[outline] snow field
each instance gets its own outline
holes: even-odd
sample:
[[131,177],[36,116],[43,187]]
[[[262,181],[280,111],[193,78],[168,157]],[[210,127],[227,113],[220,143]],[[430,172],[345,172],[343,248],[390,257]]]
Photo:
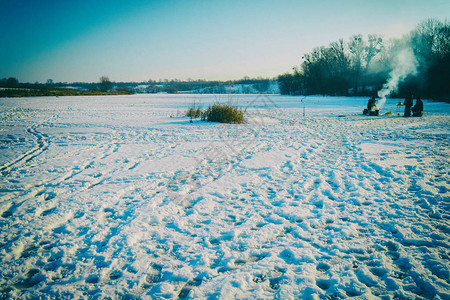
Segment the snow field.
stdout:
[[[249,125],[210,124],[178,117],[196,99],[205,105],[216,100],[215,96],[161,95],[135,95],[112,97],[80,97],[0,99],[1,178],[0,195],[0,291],[3,297],[148,298],[293,299],[342,298],[389,299],[394,298],[445,299],[450,297],[449,238],[449,105],[426,102],[424,118],[402,118],[394,116],[367,117],[360,115],[367,99],[309,97],[305,99],[306,117],[298,97],[240,95],[232,100],[248,110]],[[395,113],[396,100],[384,106]]]

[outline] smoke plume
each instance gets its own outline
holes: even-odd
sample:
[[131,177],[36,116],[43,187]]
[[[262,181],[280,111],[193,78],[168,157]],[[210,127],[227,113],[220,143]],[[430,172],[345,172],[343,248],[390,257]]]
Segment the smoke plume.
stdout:
[[395,64],[393,65],[393,69],[389,75],[388,81],[384,84],[382,90],[378,91],[378,95],[381,99],[378,101],[377,106],[380,110],[384,105],[386,101],[386,97],[392,93],[397,91],[399,83],[403,81],[407,76],[417,74],[418,62],[411,48],[404,48],[398,52],[394,60]]

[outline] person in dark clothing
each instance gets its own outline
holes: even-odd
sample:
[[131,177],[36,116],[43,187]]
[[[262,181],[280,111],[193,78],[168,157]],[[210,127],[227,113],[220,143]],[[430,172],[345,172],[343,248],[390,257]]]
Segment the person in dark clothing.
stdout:
[[413,116],[418,116],[418,117],[422,116],[423,112],[423,103],[421,99],[419,98],[416,99],[416,104],[412,108]]
[[369,112],[373,110],[373,107],[377,106],[376,105],[376,101],[375,97],[371,97],[373,98],[370,98],[368,102],[368,106],[367,108]]
[[411,92],[410,91],[404,102],[405,107],[404,116],[405,117],[410,117],[411,115],[411,108],[413,104],[413,97]]
[[376,115],[376,101],[375,97],[373,97],[368,100],[368,102],[367,109],[364,109],[363,112],[364,115]]

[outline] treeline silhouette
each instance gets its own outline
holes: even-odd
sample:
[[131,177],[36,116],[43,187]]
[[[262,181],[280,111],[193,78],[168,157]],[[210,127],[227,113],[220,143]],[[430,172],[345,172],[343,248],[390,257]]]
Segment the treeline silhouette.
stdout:
[[243,79],[224,81],[192,80],[167,79],[151,80],[140,82],[113,82],[106,76],[101,76],[98,82],[74,82],[70,83],[64,82],[54,82],[49,78],[46,83],[22,83],[17,79],[13,77],[0,79],[0,97],[21,97],[44,96],[66,96],[89,95],[118,95],[138,93],[177,93],[182,92],[191,93],[208,93],[223,94],[231,92],[226,87],[237,85],[247,85],[248,93],[267,93],[271,92],[271,83],[276,83],[276,78],[261,78],[263,77],[251,78],[246,75]]
[[223,87],[231,85],[250,85],[256,90],[262,93],[266,93],[271,83],[276,79],[263,78],[261,77],[252,78],[245,76],[244,78],[237,80],[219,81],[197,80],[190,80],[184,81],[175,79],[175,80],[159,82],[148,82],[157,85],[164,85],[167,92],[168,87],[176,90],[181,92],[200,91],[206,93],[227,93],[227,90]]
[[49,96],[75,96],[98,95],[122,95],[131,94],[135,93],[126,88],[119,87],[112,91],[112,84],[106,76],[107,82],[79,84],[55,83],[51,80],[48,80],[46,84],[40,83],[20,83],[18,79],[13,77],[0,79],[0,97],[26,97]]
[[410,89],[417,96],[449,101],[450,95],[450,22],[433,19],[427,19],[418,24],[409,34],[397,39],[384,40],[382,36],[374,34],[364,37],[360,34],[353,35],[348,41],[340,39],[325,46],[320,46],[305,54],[300,65],[293,68],[293,72],[280,75],[278,79],[281,94],[306,95],[316,94],[349,96],[353,95],[374,96],[389,79],[392,72],[397,68],[401,68],[402,61],[398,59],[398,54],[401,49],[406,49],[414,54],[414,72],[411,72],[400,81],[397,89],[392,92],[391,96],[405,97]]

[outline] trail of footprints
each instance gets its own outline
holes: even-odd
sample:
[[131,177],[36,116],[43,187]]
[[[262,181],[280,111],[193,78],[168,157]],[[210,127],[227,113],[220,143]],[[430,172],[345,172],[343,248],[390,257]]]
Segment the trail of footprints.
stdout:
[[[217,273],[232,272],[242,267],[248,263],[254,263],[264,259],[265,256],[251,256],[246,259],[236,259],[232,265],[235,266],[231,268],[227,265],[223,266],[222,259],[219,255],[217,260],[209,267],[218,270]],[[256,274],[253,280],[255,283],[259,283],[269,280],[270,289],[277,290],[284,271],[277,270],[262,274]],[[200,286],[202,281],[198,279],[195,279],[188,282],[181,290],[178,295],[180,298],[184,298],[188,297],[190,290],[195,287]],[[239,237],[234,237],[225,235],[219,238],[213,238],[208,241],[214,247],[218,247],[221,243],[228,242]],[[243,202],[258,196],[252,192],[256,189],[245,187],[243,195],[242,193],[239,197]],[[146,282],[156,283],[161,280],[161,272],[157,272],[149,274]],[[229,224],[232,229],[242,224],[238,223],[235,215],[228,215],[229,219],[223,221]],[[277,192],[272,186],[267,186],[267,195],[269,202],[275,198],[276,198]],[[273,241],[290,233],[290,228],[284,228],[273,237]],[[288,175],[292,175],[292,166],[287,164],[281,168]],[[293,263],[293,262],[286,253],[286,255],[282,252],[279,256],[289,264]],[[262,223],[258,223],[252,230],[258,230],[266,225],[266,220]],[[319,280],[318,283],[319,287],[326,287],[325,283]],[[195,203],[191,203],[190,206],[184,207],[184,211],[195,205]],[[266,212],[269,207],[270,209],[271,204],[264,204]],[[186,184],[186,179],[184,180],[176,180],[182,184]],[[292,218],[287,218],[286,222],[292,222]],[[275,187],[279,181],[276,181],[272,183]],[[266,216],[261,216],[262,221],[268,217]],[[297,219],[294,224],[304,220]],[[248,249],[235,249],[242,251],[248,251]],[[272,204],[277,207],[277,202]],[[194,188],[194,190],[200,188],[200,186]],[[320,183],[317,181],[316,185]]]
[[[218,270],[217,273],[232,272],[242,267],[248,263],[255,263],[265,258],[267,256],[251,256],[246,259],[236,259],[232,265],[235,266],[231,268],[227,265],[224,266],[220,254],[217,260],[209,267]],[[276,270],[261,274],[256,274],[253,280],[255,283],[259,283],[269,280],[270,286],[273,290],[276,290],[283,278],[282,275],[286,270]],[[192,288],[200,286],[203,281],[197,278],[186,283],[184,287],[180,291],[178,295],[180,298],[184,298],[188,297],[189,293]],[[161,268],[160,266],[156,272],[151,272],[147,277],[146,282],[150,285],[162,281]],[[219,238],[213,238],[208,241],[214,247],[218,247],[221,243],[230,242],[238,237],[227,236],[226,234]],[[254,189],[248,187],[243,189],[244,193],[239,196],[240,201],[246,201],[258,196],[252,192]],[[228,215],[228,220],[223,220],[233,228],[243,224],[236,221],[236,215]],[[273,241],[290,233],[291,229],[289,227],[283,229],[274,236]],[[269,186],[267,189],[267,195],[269,200],[276,198],[277,192],[273,187]],[[292,168],[288,164],[282,167],[282,170],[289,175],[292,175]],[[279,256],[289,264],[294,262],[289,257],[289,255],[283,253]],[[258,230],[269,223],[265,221],[263,223],[259,223],[251,230]],[[302,219],[291,220],[293,218],[288,218],[285,220],[291,224],[292,220],[296,224],[303,221]],[[327,266],[323,264],[318,266],[318,269],[327,271]],[[327,285],[319,280],[318,281],[318,285],[323,287]],[[195,203],[191,203],[189,208],[189,206],[184,207],[184,211],[195,205]],[[186,184],[185,180],[176,180],[182,184]],[[236,248],[237,251],[248,251],[248,249],[242,249]],[[266,204],[266,209],[270,208],[270,204]],[[263,220],[268,217],[263,215],[261,218]],[[333,183],[332,178],[330,178],[329,183]],[[276,181],[271,184],[277,185],[277,181]],[[276,201],[272,206],[277,206]],[[293,198],[296,196],[292,195],[290,196]],[[317,181],[316,185],[320,183]]]
[[[332,230],[335,223],[346,223],[350,221],[344,208],[354,209],[355,213],[364,213],[364,201],[350,205],[340,198],[351,199],[352,192],[368,186],[355,186],[354,180],[361,174],[375,174],[379,178],[388,177],[384,170],[368,164],[358,165],[362,160],[350,151],[342,152],[346,142],[335,137],[326,142],[307,145],[300,149],[298,157],[281,165],[278,169],[268,174],[259,186],[250,182],[242,184],[232,199],[227,199],[227,208],[223,203],[219,208],[227,212],[219,215],[225,227],[220,236],[211,236],[202,229],[209,227],[208,223],[195,224],[197,230],[190,231],[180,230],[174,223],[166,222],[165,228],[168,233],[168,238],[181,235],[185,240],[207,238],[201,246],[216,251],[216,258],[208,267],[216,273],[212,278],[197,272],[193,278],[177,284],[177,298],[189,298],[193,289],[197,289],[218,277],[245,269],[248,264],[259,264],[264,260],[277,256],[285,262],[284,267],[252,272],[253,284],[267,284],[271,291],[276,292],[287,278],[283,275],[294,265],[302,264],[291,251],[280,250],[287,235],[290,240],[303,240],[315,247],[316,285],[328,297],[343,298],[363,295],[364,289],[358,283],[369,287],[374,295],[385,295],[387,290],[394,289],[396,284],[390,277],[403,281],[412,267],[399,251],[401,247],[390,234],[386,234],[389,238],[376,250],[392,260],[395,271],[389,275],[376,255],[360,248],[351,249],[343,259],[353,260],[349,266],[360,282],[344,289],[345,294],[335,290],[336,258],[327,254],[328,245],[322,239],[322,230]],[[96,247],[96,255],[92,255],[90,247],[79,247],[72,263],[62,263],[63,252],[57,250],[58,243],[44,242],[27,245],[20,254],[20,259],[25,260],[36,256],[47,257],[43,270],[50,272],[59,269],[62,276],[69,276],[75,271],[77,262],[83,261],[84,257],[91,257],[97,270],[110,270],[102,275],[95,272],[84,279],[87,284],[96,285],[119,280],[126,275],[134,278],[141,275],[139,290],[131,289],[130,294],[146,294],[151,295],[157,285],[165,281],[165,264],[157,262],[149,265],[146,272],[142,273],[126,263],[117,267],[111,267],[111,262],[101,253],[111,251],[110,240],[119,234],[120,227],[130,222],[130,217],[136,213],[139,203],[135,202],[117,210],[111,207],[103,207],[103,216],[113,224],[109,231],[101,240],[87,227],[78,229],[78,235],[81,240]],[[181,221],[189,220],[194,209],[202,200],[197,193],[209,184],[225,176],[234,176],[243,171],[239,167],[239,162],[252,155],[226,161],[231,166],[223,169],[223,165],[210,163],[199,167],[192,173],[177,173],[174,177],[164,178],[153,188],[140,191],[151,201],[163,194],[166,188],[176,192],[168,195],[171,201],[177,196],[176,191],[186,185],[190,186],[186,193],[181,194],[184,199],[178,202]],[[33,287],[46,279],[39,268],[31,268],[18,277],[9,279],[13,287],[20,290]],[[186,257],[191,249],[181,240],[180,251],[172,249],[162,251],[163,260],[182,265],[190,264]],[[289,215],[278,209],[286,206],[312,208],[314,213],[310,216]],[[44,201],[53,201],[58,196],[57,192],[41,190],[35,196],[43,197]],[[352,173],[341,172],[336,158],[344,159],[347,164],[352,164]],[[6,219],[14,214],[19,204],[14,203],[0,215]],[[49,217],[56,211],[56,205],[40,212],[40,217]],[[361,235],[371,246],[375,242],[367,238],[367,232],[373,228],[359,228]],[[441,166],[435,180],[445,181],[448,175]],[[239,217],[239,209],[252,208],[245,217],[246,221]],[[52,229],[55,235],[69,233],[65,227]],[[309,230],[309,235],[301,235],[295,230],[300,226]],[[231,259],[222,250],[223,244],[234,253]],[[86,218],[85,213],[81,211],[74,213],[73,219]],[[137,191],[138,187],[122,193],[121,199]],[[263,246],[275,249],[279,253],[264,253]],[[231,234],[228,229],[243,228],[240,234]],[[118,150],[115,145],[104,155],[110,155]],[[374,186],[368,193],[376,193],[382,189]],[[130,162],[130,169],[135,168],[138,162]],[[119,250],[118,256],[126,257],[123,250]],[[442,195],[448,192],[444,185],[441,189]],[[175,204],[160,202],[161,207]],[[154,242],[164,244],[167,238]],[[374,204],[374,199],[369,199],[367,204]],[[7,287],[2,290],[7,293],[12,287]],[[207,177],[211,174],[216,174],[212,180]],[[118,247],[125,247],[119,239]],[[380,203],[372,209],[380,209]],[[256,240],[258,244],[252,244],[250,240]],[[331,213],[337,208],[338,215]],[[53,278],[56,282],[64,278]],[[322,156],[330,157],[324,160]]]

